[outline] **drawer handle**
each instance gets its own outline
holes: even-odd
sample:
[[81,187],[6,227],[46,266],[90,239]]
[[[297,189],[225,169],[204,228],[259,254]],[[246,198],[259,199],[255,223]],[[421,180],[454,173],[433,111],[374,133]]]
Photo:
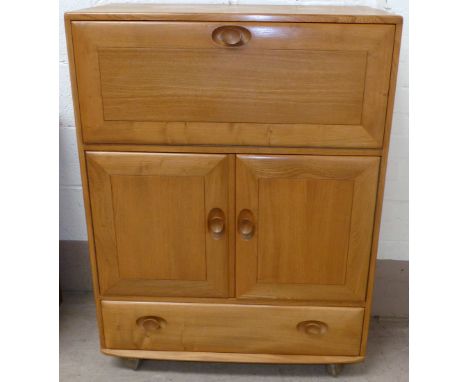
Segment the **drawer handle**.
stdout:
[[313,336],[317,336],[325,334],[328,330],[328,325],[323,322],[319,321],[304,321],[297,324],[297,330],[303,332],[308,335]]
[[155,316],[144,316],[146,317],[141,317],[137,319],[136,323],[146,331],[146,332],[153,333],[157,332],[166,326],[167,323],[163,318]]
[[215,29],[212,34],[212,38],[214,42],[220,45],[230,47],[236,47],[241,46],[247,43],[251,39],[251,34],[249,30],[243,27],[239,26],[222,26]]
[[225,214],[221,209],[217,208],[213,208],[210,212],[208,216],[208,228],[211,234],[214,239],[219,239],[223,236],[225,229]]
[[244,209],[239,213],[238,220],[238,231],[241,236],[244,240],[249,240],[254,236],[255,230],[255,226],[253,214],[250,210],[246,209]]

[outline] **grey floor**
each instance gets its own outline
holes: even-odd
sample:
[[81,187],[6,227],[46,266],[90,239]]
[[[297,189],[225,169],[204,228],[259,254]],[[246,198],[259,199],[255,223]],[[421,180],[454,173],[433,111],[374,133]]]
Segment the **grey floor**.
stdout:
[[60,309],[60,382],[86,381],[99,382],[141,381],[188,382],[234,381],[238,382],[281,381],[285,382],[300,381],[337,381],[343,382],[354,381],[387,381],[391,382],[408,381],[408,321],[399,319],[387,319],[373,320],[370,331],[367,357],[365,362],[346,366],[341,375],[336,379],[327,375],[322,365],[269,365],[154,361],[145,361],[137,372],[125,368],[119,359],[100,354],[99,348],[94,305],[91,294],[65,294],[63,303]]

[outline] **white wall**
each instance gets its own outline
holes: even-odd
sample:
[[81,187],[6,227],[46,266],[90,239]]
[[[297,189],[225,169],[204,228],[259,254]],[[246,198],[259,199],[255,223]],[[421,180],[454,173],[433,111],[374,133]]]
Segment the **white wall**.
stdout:
[[[408,90],[408,0],[387,0],[387,6],[392,12],[400,14],[404,17],[403,37],[394,113],[394,117],[383,211],[380,245],[378,257],[384,259],[407,260],[408,256]],[[60,79],[60,240],[87,240],[78,158],[76,144],[73,109],[71,95],[63,21],[63,13],[67,11],[109,3],[124,2],[151,2],[148,0],[144,1],[92,0],[60,0],[60,53],[59,57]],[[229,1],[225,0],[215,1],[178,0],[174,1],[155,1],[161,3],[222,3],[241,4],[248,3],[293,4],[366,5],[383,9],[386,5],[386,0],[311,1],[297,1],[253,0]]]

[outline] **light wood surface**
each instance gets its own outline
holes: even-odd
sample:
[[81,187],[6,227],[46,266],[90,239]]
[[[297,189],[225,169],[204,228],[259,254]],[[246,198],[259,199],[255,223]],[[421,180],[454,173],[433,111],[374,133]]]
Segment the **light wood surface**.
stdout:
[[251,39],[242,47],[226,48],[213,42],[212,33],[219,27],[219,23],[199,23],[73,22],[73,35],[75,43],[80,106],[83,114],[83,140],[88,143],[205,144],[274,146],[381,147],[383,134],[394,25],[296,24],[247,24]]
[[103,301],[102,305],[105,335],[107,348],[149,350],[226,352],[280,354],[337,355],[345,356],[359,355],[360,340],[364,309],[358,308],[288,307],[194,304],[155,303]]
[[236,251],[237,266],[236,270],[237,294],[239,298],[259,298],[361,301],[365,299],[368,265],[372,236],[373,215],[378,174],[379,158],[345,157],[284,156],[238,155],[236,170],[236,208],[238,216],[243,210],[251,211],[255,231],[251,238],[246,238],[238,231]]
[[151,152],[199,153],[234,154],[238,153],[245,154],[250,154],[254,153],[261,154],[294,154],[317,155],[356,156],[381,156],[383,150],[379,149],[351,149],[333,148],[277,147],[263,147],[241,146],[215,146],[211,145],[203,146],[173,145],[142,145],[120,144],[83,144],[83,149],[87,151],[127,152]]
[[66,18],[70,20],[123,20],[127,21],[136,20],[142,21],[147,20],[214,21],[260,21],[338,23],[384,23],[397,24],[402,22],[402,17],[385,11],[363,6],[312,6],[282,5],[195,5],[159,4],[110,4],[67,13]]
[[94,243],[94,236],[93,223],[91,213],[90,198],[88,185],[87,170],[84,145],[83,146],[81,127],[81,114],[79,104],[77,83],[74,58],[74,49],[71,25],[71,21],[66,18],[65,23],[65,29],[66,35],[70,77],[74,111],[74,115],[76,127],[76,135],[78,152],[80,167],[80,174],[82,183],[84,207],[86,220],[87,231],[87,235],[89,246],[89,256],[93,287],[93,293],[96,309],[96,315],[99,338],[101,348],[105,346],[101,312],[100,295],[99,280]]
[[[401,36],[402,17],[364,7],[260,6],[116,4],[65,14],[71,78],[96,307],[102,352],[123,357],[231,362],[300,363],[345,363],[362,361],[366,352],[381,212]],[[153,338],[162,331],[166,332],[163,344]],[[312,348],[303,342],[315,332]],[[289,319],[297,319],[292,333]],[[242,324],[250,322],[253,334]],[[117,342],[109,349],[106,339]],[[134,346],[115,346],[119,341]]]
[[104,348],[100,350],[103,354],[126,358],[132,358],[162,360],[193,361],[206,362],[254,363],[277,364],[314,364],[341,363],[345,364],[362,362],[365,358],[361,356],[322,356],[300,355],[257,354],[237,353],[218,353],[214,352],[162,351],[129,350],[113,349]]
[[233,292],[232,297],[190,297],[172,296],[168,297],[133,295],[111,295],[101,296],[99,300],[118,301],[129,301],[133,302],[137,301],[148,302],[166,302],[189,303],[205,303],[249,305],[262,305],[285,306],[306,306],[329,307],[366,307],[366,301],[349,301],[339,300],[335,301],[323,300],[287,300],[258,298],[238,299]]
[[369,279],[367,287],[367,291],[366,308],[363,329],[363,333],[361,347],[361,354],[365,356],[367,348],[367,340],[369,333],[369,327],[371,319],[372,305],[376,263],[378,248],[378,243],[380,230],[385,183],[389,149],[391,128],[392,124],[394,103],[396,88],[399,59],[402,31],[402,25],[397,25],[392,60],[392,70],[391,79],[389,87],[389,94],[387,110],[386,125],[384,141],[384,151],[382,155],[380,170],[374,225],[374,229],[372,247],[369,271]]
[[[163,296],[228,296],[228,260],[229,249],[225,231],[215,238],[205,227],[208,223],[208,217],[213,209],[220,209],[227,217],[229,213],[228,187],[229,165],[226,155],[112,153],[89,152],[87,156],[93,221],[101,291],[104,294],[133,294]],[[230,225],[227,218],[224,225]]]
[[[172,49],[126,48],[101,48],[99,54],[104,121],[165,121],[280,123],[341,124],[360,124],[361,118],[367,57],[366,52],[310,52],[302,50],[267,50],[259,49],[240,52],[236,49]],[[293,67],[294,71],[283,69]],[[187,34],[190,26],[185,26]],[[282,64],[273,66],[274,62]]]

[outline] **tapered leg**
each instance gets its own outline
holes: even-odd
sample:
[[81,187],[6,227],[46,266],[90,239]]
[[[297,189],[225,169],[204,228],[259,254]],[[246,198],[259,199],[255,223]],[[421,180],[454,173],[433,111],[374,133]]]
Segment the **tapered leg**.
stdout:
[[343,364],[327,364],[326,367],[327,373],[332,376],[335,377],[336,377],[340,374],[343,369]]
[[142,360],[143,359],[135,358],[123,358],[122,360],[127,367],[134,370],[139,370],[137,369],[141,366]]

